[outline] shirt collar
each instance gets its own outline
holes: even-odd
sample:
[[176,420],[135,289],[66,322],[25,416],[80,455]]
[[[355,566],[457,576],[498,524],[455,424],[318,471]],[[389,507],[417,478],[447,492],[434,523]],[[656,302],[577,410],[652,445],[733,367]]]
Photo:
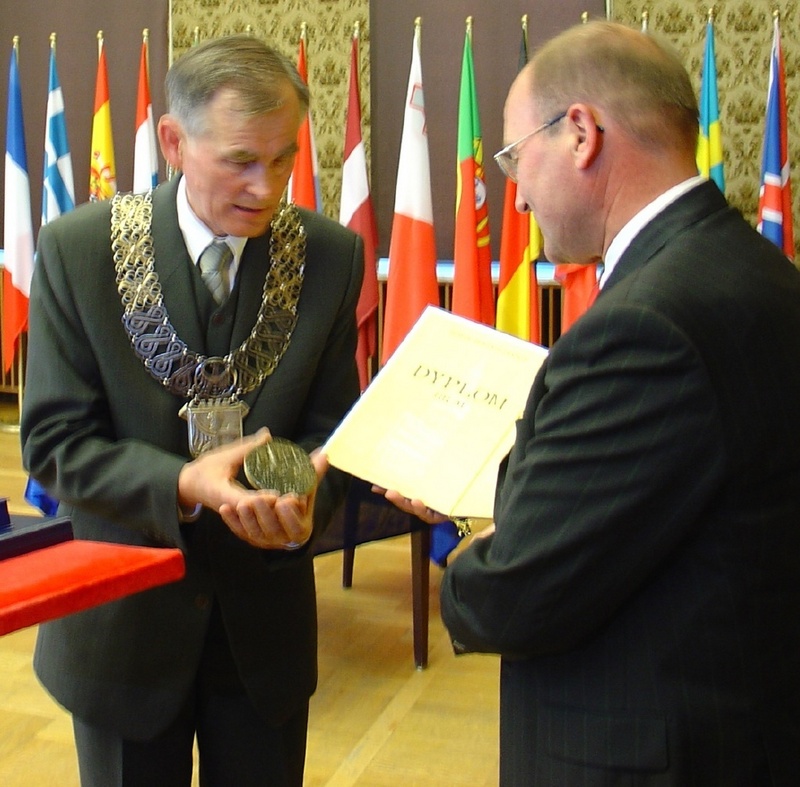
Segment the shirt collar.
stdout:
[[629,220],[615,237],[609,246],[604,259],[604,268],[600,281],[600,288],[602,289],[622,255],[639,232],[659,214],[684,194],[707,180],[702,176],[698,175],[685,180],[667,190],[643,208]]
[[[188,202],[185,180],[182,176],[178,184],[176,202],[179,226],[188,252],[193,263],[197,264],[200,256],[209,244],[217,237],[211,231],[197,216]],[[231,281],[235,275],[247,238],[234,236],[226,236],[225,239],[234,254],[230,269]]]

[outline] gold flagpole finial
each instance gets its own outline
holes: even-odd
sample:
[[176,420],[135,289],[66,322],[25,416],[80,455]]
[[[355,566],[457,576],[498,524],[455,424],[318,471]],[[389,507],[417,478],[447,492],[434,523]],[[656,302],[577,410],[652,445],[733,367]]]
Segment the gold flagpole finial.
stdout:
[[422,21],[422,17],[421,16],[417,16],[414,21],[415,31],[416,32],[417,31],[421,32]]
[[149,40],[149,28],[144,28],[142,32],[142,37],[143,43],[147,44]]
[[582,24],[586,24],[589,20],[589,14],[587,11],[583,11],[581,15],[581,20]]
[[646,32],[648,27],[649,21],[649,11],[646,9],[644,9],[641,14],[642,30]]
[[472,36],[473,22],[473,18],[471,15],[466,17],[466,34],[471,37]]
[[713,24],[715,16],[716,11],[715,6],[714,7],[713,5],[709,7],[708,12],[708,22],[709,24]]
[[49,37],[50,45],[51,49],[55,50],[56,46],[56,39],[57,37],[56,32],[52,32]]
[[360,35],[360,21],[357,20],[354,22],[353,37],[358,40]]
[[196,46],[199,42],[200,38],[200,30],[199,26],[196,26],[193,31],[193,35],[192,46]]
[[779,8],[775,7],[773,10],[772,14],[773,20],[780,21],[780,12]]
[[14,35],[12,38],[12,46],[13,50],[18,51],[19,47],[20,39],[19,35]]
[[301,23],[301,31],[300,36],[301,40],[306,41],[307,39],[308,24],[305,21]]
[[521,18],[521,22],[522,30],[527,33],[528,27],[528,14],[523,14]]

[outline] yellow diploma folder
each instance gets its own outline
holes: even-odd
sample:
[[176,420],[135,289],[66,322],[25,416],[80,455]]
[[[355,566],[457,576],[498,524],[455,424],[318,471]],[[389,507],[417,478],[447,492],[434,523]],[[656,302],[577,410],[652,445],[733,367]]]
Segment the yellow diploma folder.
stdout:
[[330,464],[378,486],[397,491],[451,517],[492,518],[498,466],[513,445],[516,420],[521,416],[535,375],[547,355],[547,349],[435,307],[429,306],[323,447]]

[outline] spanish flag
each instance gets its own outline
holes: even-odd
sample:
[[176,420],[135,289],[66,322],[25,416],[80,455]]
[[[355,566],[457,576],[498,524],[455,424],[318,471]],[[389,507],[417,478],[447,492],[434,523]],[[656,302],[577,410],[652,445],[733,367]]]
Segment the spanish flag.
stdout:
[[115,164],[106,58],[102,30],[97,33],[98,45],[98,66],[96,82],[91,144],[89,197],[93,202],[113,197],[117,190]]

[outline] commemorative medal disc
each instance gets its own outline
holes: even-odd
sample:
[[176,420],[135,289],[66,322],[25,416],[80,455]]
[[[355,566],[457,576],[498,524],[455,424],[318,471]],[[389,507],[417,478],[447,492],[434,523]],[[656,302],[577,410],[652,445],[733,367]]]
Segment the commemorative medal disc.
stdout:
[[252,487],[256,489],[274,490],[281,495],[292,492],[301,495],[309,494],[317,482],[316,473],[309,456],[300,446],[284,438],[273,438],[270,442],[255,448],[246,455],[244,462],[245,476]]

